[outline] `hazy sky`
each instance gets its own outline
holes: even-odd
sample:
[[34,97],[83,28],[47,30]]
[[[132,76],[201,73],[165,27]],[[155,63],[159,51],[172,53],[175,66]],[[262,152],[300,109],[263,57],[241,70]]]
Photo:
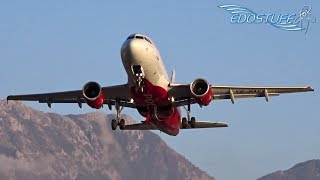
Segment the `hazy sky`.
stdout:
[[[120,59],[120,46],[128,35],[135,32],[144,33],[156,42],[168,71],[176,70],[176,81],[189,83],[196,78],[203,77],[213,84],[222,85],[272,85],[281,86],[312,85],[316,90],[320,89],[319,57],[320,47],[320,1],[286,0],[280,3],[276,0],[263,1],[200,1],[119,1],[41,1],[12,1],[0,1],[0,59],[1,63],[0,80],[1,84],[0,97],[4,98],[10,94],[34,93],[81,89],[85,82],[93,80],[103,85],[113,85],[126,82],[126,75]],[[175,137],[159,134],[165,141],[199,167],[220,180],[232,180],[236,179],[251,180],[279,169],[286,169],[299,162],[320,157],[319,131],[320,127],[319,92],[294,94],[271,98],[270,102],[266,103],[264,98],[237,100],[234,105],[229,101],[215,101],[208,107],[202,109],[195,105],[192,110],[192,115],[202,120],[225,121],[231,126],[224,129],[188,130]],[[216,6],[225,4],[235,4],[244,6],[261,13],[298,13],[303,5],[312,5],[312,15],[316,17],[318,22],[310,25],[308,33],[283,31],[266,24],[230,24],[230,14]],[[40,110],[65,114],[72,113],[82,113],[95,111],[86,107],[80,110],[77,105],[66,105],[54,104],[51,110],[45,104],[27,103],[33,107]],[[138,120],[143,120],[134,110],[125,110],[124,113],[130,114]],[[106,107],[101,111],[112,113]]]

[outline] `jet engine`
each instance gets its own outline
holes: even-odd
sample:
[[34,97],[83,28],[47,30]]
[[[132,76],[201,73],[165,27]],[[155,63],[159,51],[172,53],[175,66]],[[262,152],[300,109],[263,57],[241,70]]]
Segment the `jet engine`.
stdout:
[[193,99],[201,106],[203,105],[205,106],[209,105],[209,104],[212,100],[213,99],[213,95],[211,89],[211,85],[209,85],[207,81],[203,79],[196,79],[191,83],[190,88],[192,95]]
[[83,86],[82,92],[87,104],[91,107],[96,109],[100,109],[103,106],[105,98],[104,94],[103,94],[101,86],[96,82],[91,81],[87,83]]

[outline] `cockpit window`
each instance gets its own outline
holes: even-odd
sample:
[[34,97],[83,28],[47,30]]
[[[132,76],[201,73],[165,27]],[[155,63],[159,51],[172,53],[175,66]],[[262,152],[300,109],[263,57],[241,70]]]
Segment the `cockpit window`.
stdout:
[[136,36],[137,39],[145,39],[141,36]]
[[144,39],[150,43],[151,44],[153,43],[147,38],[145,36]]
[[137,35],[132,35],[128,37],[127,40],[132,39],[143,39],[150,43],[151,44],[152,44],[151,40],[146,37]]
[[127,38],[128,39],[133,39],[134,37],[134,35],[132,35]]

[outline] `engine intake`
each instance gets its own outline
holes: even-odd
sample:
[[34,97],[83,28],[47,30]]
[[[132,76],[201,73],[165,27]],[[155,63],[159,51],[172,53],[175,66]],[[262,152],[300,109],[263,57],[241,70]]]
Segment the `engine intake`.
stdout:
[[209,105],[212,100],[213,96],[211,89],[211,85],[209,85],[207,81],[203,79],[196,79],[191,83],[190,88],[192,95],[193,99],[200,105],[204,105],[205,106]]
[[101,86],[96,82],[91,81],[87,83],[83,86],[82,92],[87,104],[91,107],[96,109],[100,109],[103,106],[105,98],[104,94],[103,94]]

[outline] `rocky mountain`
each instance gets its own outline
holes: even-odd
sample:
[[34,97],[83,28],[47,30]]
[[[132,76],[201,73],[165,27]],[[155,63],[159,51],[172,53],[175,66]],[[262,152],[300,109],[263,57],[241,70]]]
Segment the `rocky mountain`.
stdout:
[[320,180],[320,160],[312,160],[304,162],[298,164],[287,170],[283,171],[278,171],[258,179],[259,180]]
[[22,179],[26,180],[49,179],[75,179],[80,180],[88,179],[92,180],[99,179],[111,179],[115,180],[128,179],[200,179],[202,180],[213,179],[171,148],[157,135],[148,131],[112,131],[110,127],[110,119],[112,116],[97,112],[80,115],[68,115],[64,116],[52,113],[41,112],[26,106],[20,102],[4,101],[0,101],[0,179]]

